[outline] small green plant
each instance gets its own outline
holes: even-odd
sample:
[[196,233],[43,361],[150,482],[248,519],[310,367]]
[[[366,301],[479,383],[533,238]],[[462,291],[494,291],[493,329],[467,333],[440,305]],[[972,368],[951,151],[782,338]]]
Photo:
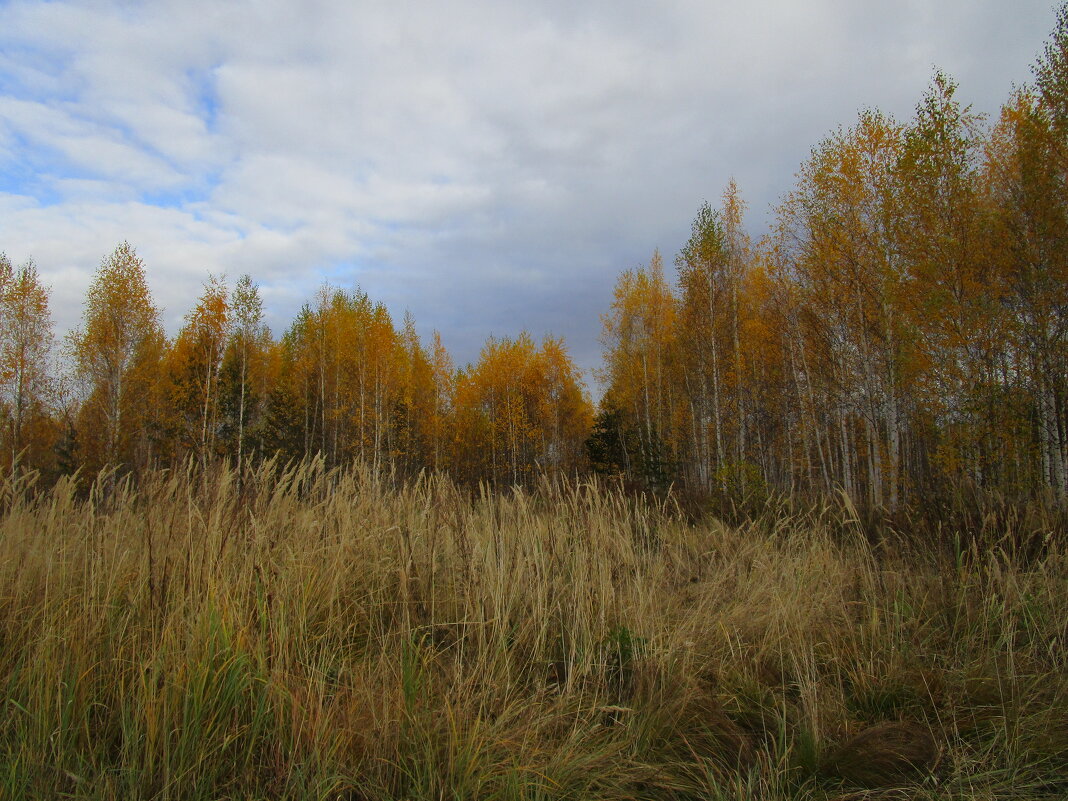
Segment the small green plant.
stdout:
[[602,646],[605,662],[605,677],[609,686],[618,694],[625,694],[632,688],[636,661],[645,649],[645,640],[637,636],[626,626],[621,624],[612,628],[605,637]]

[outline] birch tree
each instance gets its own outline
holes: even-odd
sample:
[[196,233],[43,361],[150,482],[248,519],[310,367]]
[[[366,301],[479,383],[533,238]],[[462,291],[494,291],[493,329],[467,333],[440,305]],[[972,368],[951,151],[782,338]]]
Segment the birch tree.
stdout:
[[23,451],[31,445],[28,428],[32,417],[43,415],[50,389],[49,357],[53,341],[51,316],[49,309],[49,290],[41,283],[36,266],[30,259],[14,271],[6,257],[0,254],[0,409],[6,419],[4,459],[10,469],[15,468]]
[[143,466],[152,458],[152,433],[155,393],[158,389],[159,367],[164,339],[157,308],[154,304],[147,284],[143,262],[125,241],[103,260],[88,290],[81,326],[71,335],[70,345],[77,372],[84,384],[86,397],[80,418],[79,441],[83,444],[85,461],[95,468],[108,464],[135,468]]

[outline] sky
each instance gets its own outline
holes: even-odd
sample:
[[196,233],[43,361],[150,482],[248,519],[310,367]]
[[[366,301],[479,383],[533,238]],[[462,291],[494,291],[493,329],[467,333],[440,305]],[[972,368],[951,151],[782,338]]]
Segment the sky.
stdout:
[[1054,25],[1055,7],[1047,0],[778,0],[674,2],[540,0],[429,2],[339,0],[0,2],[0,249],[17,265],[32,257],[52,294],[52,310],[59,335],[79,323],[84,295],[100,262],[124,239],[137,248],[169,334],[177,331],[209,274],[254,277],[277,336],[322,283],[361,289],[388,306],[397,324],[409,310],[424,338],[437,329],[459,365],[476,359],[486,336],[563,336],[577,364],[588,371],[600,363],[600,322],[619,272],[647,263],[656,248],[671,265],[703,200],[716,206],[731,177],[749,205],[748,228],[760,237],[812,146],[869,107],[908,121],[938,67],[959,81],[959,99],[994,117],[1014,86],[1024,84]]

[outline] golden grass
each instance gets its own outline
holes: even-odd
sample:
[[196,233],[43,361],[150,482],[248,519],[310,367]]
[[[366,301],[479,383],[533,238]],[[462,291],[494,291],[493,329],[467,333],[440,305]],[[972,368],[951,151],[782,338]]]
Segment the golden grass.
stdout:
[[[37,495],[11,482],[0,488],[0,678],[0,795],[7,798],[180,799],[482,799],[1010,798],[1062,798],[1068,791],[1068,557],[1056,546],[1025,566],[1002,553],[892,553],[849,534],[848,509],[765,516],[744,525],[690,524],[672,506],[580,482],[470,498],[439,476],[399,485],[359,468],[333,472],[313,463],[287,468],[269,463],[244,478],[223,467],[204,478],[193,471],[147,475],[137,487],[105,477],[84,497],[69,482]],[[855,781],[849,748],[859,734],[882,723],[884,731],[929,731],[941,760]],[[866,737],[862,762],[879,761],[879,738]],[[880,755],[892,762],[900,736]]]

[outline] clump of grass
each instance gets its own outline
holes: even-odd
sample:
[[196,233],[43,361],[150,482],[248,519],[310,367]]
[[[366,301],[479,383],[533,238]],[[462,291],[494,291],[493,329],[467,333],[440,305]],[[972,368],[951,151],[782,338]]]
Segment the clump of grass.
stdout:
[[903,781],[932,775],[940,757],[940,749],[930,731],[924,726],[909,722],[882,722],[862,730],[834,749],[824,760],[821,768],[824,773],[841,778],[847,782],[868,787],[894,786]]
[[[0,796],[13,799],[418,798],[576,799],[829,798],[902,791],[921,798],[1058,798],[1068,791],[1068,666],[1065,662],[1068,560],[1056,540],[1024,558],[1007,549],[889,548],[854,533],[847,509],[770,510],[739,525],[687,520],[670,501],[628,496],[593,483],[546,483],[529,492],[465,494],[441,476],[400,483],[359,467],[335,471],[315,462],[288,467],[267,462],[238,480],[233,471],[156,473],[134,484],[106,478],[83,494],[69,481],[37,494],[27,482],[4,484],[0,537]],[[901,758],[904,741],[865,733],[926,732],[942,759]],[[875,780],[851,773],[851,761],[892,765]]]

